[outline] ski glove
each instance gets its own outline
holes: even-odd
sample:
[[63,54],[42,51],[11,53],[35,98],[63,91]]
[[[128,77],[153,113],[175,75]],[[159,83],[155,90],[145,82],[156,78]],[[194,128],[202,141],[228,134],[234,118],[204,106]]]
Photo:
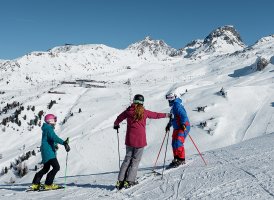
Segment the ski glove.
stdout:
[[181,128],[184,132],[186,129],[185,125],[181,125]]
[[166,125],[165,131],[168,132],[170,131],[171,126],[171,122],[167,122],[169,123]]
[[64,142],[63,144],[65,148],[65,149],[68,153],[70,150],[70,146],[68,145],[69,141],[69,138],[67,138]]
[[116,130],[117,130],[121,127],[118,125],[114,125],[113,129],[114,128]]

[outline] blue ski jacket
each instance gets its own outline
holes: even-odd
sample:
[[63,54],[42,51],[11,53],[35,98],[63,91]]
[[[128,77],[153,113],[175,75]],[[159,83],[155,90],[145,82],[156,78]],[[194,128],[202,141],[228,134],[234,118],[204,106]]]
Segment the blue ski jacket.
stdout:
[[54,127],[52,125],[45,123],[44,123],[41,129],[42,129],[42,136],[41,147],[40,147],[42,159],[42,163],[45,163],[51,159],[56,158],[56,152],[55,147],[56,143],[63,145],[64,141],[62,139],[58,137],[54,131]]
[[188,117],[186,111],[184,107],[181,99],[180,98],[176,98],[174,101],[174,102],[171,109],[171,114],[173,114],[172,125],[175,130],[181,130],[183,125],[188,129],[190,129],[190,125]]

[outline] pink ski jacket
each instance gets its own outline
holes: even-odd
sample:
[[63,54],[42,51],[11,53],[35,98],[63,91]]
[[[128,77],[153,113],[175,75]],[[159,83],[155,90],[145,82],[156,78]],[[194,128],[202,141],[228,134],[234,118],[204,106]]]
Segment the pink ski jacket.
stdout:
[[125,143],[128,146],[139,148],[144,147],[147,145],[146,136],[146,120],[147,118],[152,119],[158,119],[168,117],[168,114],[164,113],[159,113],[150,111],[145,109],[144,112],[144,118],[138,121],[134,120],[134,116],[135,110],[134,104],[133,104],[129,107],[123,112],[118,116],[114,123],[114,125],[118,125],[125,119],[127,119],[127,129]]

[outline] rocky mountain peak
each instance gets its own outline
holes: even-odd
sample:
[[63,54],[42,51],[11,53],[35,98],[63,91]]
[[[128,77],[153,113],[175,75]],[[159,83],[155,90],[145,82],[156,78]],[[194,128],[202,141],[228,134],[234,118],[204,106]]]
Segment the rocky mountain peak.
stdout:
[[240,36],[240,35],[233,26],[229,25],[227,25],[218,28],[211,32],[204,40],[204,44],[210,45],[214,45],[217,39],[221,39],[225,41],[228,44],[233,45],[237,45],[243,47],[245,46]]
[[182,49],[179,51],[181,51],[181,55],[184,55],[184,57],[191,58],[206,58],[210,56],[222,55],[223,54],[233,53],[237,51],[241,50],[245,48],[245,45],[242,40],[239,33],[236,30],[233,26],[227,25],[218,28],[214,30],[203,40],[195,40],[188,44]]
[[163,55],[166,56],[170,56],[174,54],[177,50],[169,46],[162,40],[155,40],[150,37],[151,36],[147,36],[142,40],[137,42],[131,45],[127,48],[128,50],[137,51],[138,51],[138,56],[141,56],[147,54],[151,54],[155,56]]

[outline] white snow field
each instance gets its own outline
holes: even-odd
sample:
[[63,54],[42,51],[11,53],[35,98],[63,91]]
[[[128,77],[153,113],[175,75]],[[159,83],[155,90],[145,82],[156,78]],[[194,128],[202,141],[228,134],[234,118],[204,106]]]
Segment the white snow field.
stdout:
[[[124,50],[119,50],[102,45],[88,45],[56,47],[47,52],[34,52],[14,60],[0,62],[0,174],[0,199],[72,199],[82,200],[91,199],[240,199],[274,199],[274,149],[273,144],[274,134],[274,35],[263,38],[249,48],[240,42],[224,44],[227,40],[218,35],[211,47],[209,42],[203,47],[199,46],[191,50],[191,54],[185,57],[187,48],[179,52],[160,41],[148,37]],[[150,110],[160,112],[170,112],[165,96],[168,91],[172,91],[182,98],[191,122],[191,135],[208,163],[206,167],[189,138],[185,142],[187,164],[177,169],[164,172],[163,180],[160,176],[150,175],[158,152],[165,134],[167,119],[147,120],[147,137],[148,145],[145,149],[138,174],[139,185],[120,192],[115,191],[114,187],[118,174],[118,152],[117,135],[113,127],[113,123],[119,113],[128,107],[134,95],[141,92],[145,98],[145,107]],[[56,133],[63,139],[70,137],[71,150],[68,154],[67,188],[63,190],[44,192],[25,192],[26,188],[30,185],[35,173],[35,165],[40,169],[41,156],[39,150],[41,138],[41,127],[29,124],[42,109],[44,114],[53,113],[59,118]],[[61,168],[54,181],[58,184],[65,184],[65,174],[66,152],[60,144],[57,155]],[[21,178],[17,172],[16,159],[29,151],[36,153],[21,164],[28,167],[28,173]],[[14,116],[19,107],[11,108],[4,112],[6,105],[16,102],[25,107],[18,116],[21,125],[12,122],[2,123],[5,118]],[[124,142],[126,123],[122,122],[119,134],[121,162],[125,154]],[[256,62],[259,56],[266,59],[270,62],[263,70],[257,71]],[[169,140],[166,165],[172,160],[171,134]],[[162,172],[164,147],[155,170]],[[235,41],[237,37],[230,32],[229,26],[227,35]],[[196,107],[205,107],[205,112],[198,112]],[[51,100],[56,102],[49,110],[48,106]],[[219,93],[222,87],[226,93],[225,97]],[[208,125],[203,128],[199,124],[206,121]]]

